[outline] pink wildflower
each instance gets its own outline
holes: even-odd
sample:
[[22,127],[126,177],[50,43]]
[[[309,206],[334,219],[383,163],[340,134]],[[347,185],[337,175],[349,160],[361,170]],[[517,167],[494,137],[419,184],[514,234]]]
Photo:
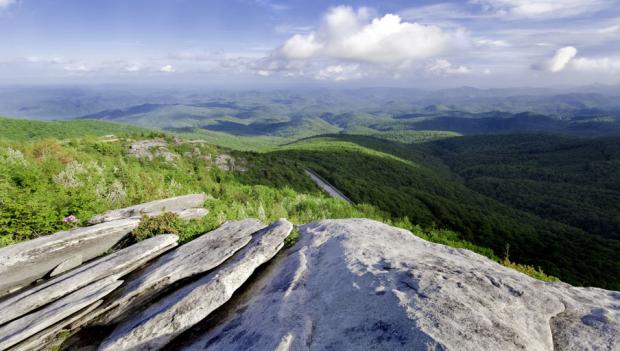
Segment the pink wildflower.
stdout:
[[73,215],[69,215],[69,216],[64,217],[63,222],[66,223],[73,223],[78,221],[77,217]]

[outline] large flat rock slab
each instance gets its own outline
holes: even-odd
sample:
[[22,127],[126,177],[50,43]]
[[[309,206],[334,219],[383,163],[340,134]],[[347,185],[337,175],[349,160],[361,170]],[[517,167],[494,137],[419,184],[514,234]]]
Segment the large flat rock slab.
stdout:
[[176,245],[178,239],[177,235],[160,235],[143,241],[109,255],[102,257],[60,276],[38,285],[0,302],[0,325],[26,314],[37,308],[48,304],[68,294],[103,278],[110,276],[120,277],[132,271],[138,267]]
[[194,208],[204,207],[203,206],[206,200],[206,194],[191,194],[154,201],[120,209],[112,210],[100,215],[95,216],[89,219],[89,224],[96,224],[115,220],[131,218],[139,218],[143,215],[154,216],[167,212],[176,212]]
[[[192,331],[194,341],[176,340],[170,348],[177,350],[490,350],[620,350],[620,293],[592,288],[576,288],[563,283],[547,283],[536,280],[472,252],[427,242],[406,231],[367,219],[322,220],[300,228],[300,240],[290,254],[272,265],[260,278],[250,283],[245,292],[211,318],[204,330]],[[137,341],[157,337],[159,333],[145,337],[146,328],[135,327],[118,330],[107,346],[141,345]],[[145,319],[151,330],[167,326]],[[178,323],[176,318],[167,318],[168,322]],[[131,323],[143,321],[142,316]]]
[[127,219],[103,223],[89,227],[79,228],[50,235],[19,243],[0,249],[0,296],[4,295],[13,290],[28,285],[52,272],[58,265],[79,254],[84,261],[92,259],[103,254],[115,245],[126,235],[138,226],[139,220],[135,219]]
[[102,324],[109,323],[120,316],[138,308],[155,295],[163,292],[166,288],[179,281],[208,271],[218,266],[247,244],[252,239],[252,234],[266,227],[258,219],[246,219],[237,221],[230,221],[190,242],[177,248],[158,258],[142,271],[128,278],[125,284],[109,303],[97,313],[108,313],[98,322]]
[[25,340],[30,337],[49,328],[98,301],[119,286],[123,282],[111,277],[99,281],[74,292],[41,309],[4,325],[0,327],[0,350],[3,350]]
[[[84,263],[105,253],[116,245],[124,237],[139,225],[140,220],[136,217],[105,222],[95,225],[61,232],[16,244],[0,249],[0,296],[19,289],[49,274],[52,276],[60,274],[79,265],[76,259],[78,256]],[[204,208],[189,208],[180,210],[170,211],[177,214],[179,218],[187,220],[200,218],[208,214],[208,210]]]
[[252,275],[256,268],[273,258],[283,246],[284,239],[289,235],[293,228],[292,224],[285,220],[280,220],[272,225],[255,234],[252,239],[247,245],[228,261],[209,274],[155,302],[151,306],[140,313],[131,316],[118,325],[109,337],[100,346],[99,350],[154,350],[162,348],[171,340],[206,317],[231,298],[232,294]]
[[56,339],[59,332],[66,330],[70,330],[73,323],[81,324],[90,320],[90,314],[104,301],[98,300],[85,308],[55,324],[31,336],[10,348],[11,351],[28,351],[51,350],[53,345],[62,342]]

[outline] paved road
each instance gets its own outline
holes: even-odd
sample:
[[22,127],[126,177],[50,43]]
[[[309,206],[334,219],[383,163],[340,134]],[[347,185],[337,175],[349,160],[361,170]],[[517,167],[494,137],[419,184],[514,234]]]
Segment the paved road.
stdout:
[[354,204],[352,200],[351,200],[336,188],[314,172],[310,170],[305,170],[305,172],[319,187],[325,191],[330,195],[335,198],[341,199],[350,203]]

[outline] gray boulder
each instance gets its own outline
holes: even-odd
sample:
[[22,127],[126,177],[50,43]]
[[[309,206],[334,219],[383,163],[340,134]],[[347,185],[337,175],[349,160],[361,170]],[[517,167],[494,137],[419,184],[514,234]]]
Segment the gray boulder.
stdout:
[[292,229],[292,224],[285,220],[280,220],[269,227],[254,235],[251,242],[226,263],[208,275],[180,289],[156,302],[150,307],[141,313],[131,316],[116,327],[110,336],[100,345],[100,350],[154,350],[162,348],[172,339],[203,319],[231,298],[232,294],[252,275],[256,268],[273,258],[282,247],[284,240],[290,233]]
[[0,325],[17,318],[37,308],[50,303],[76,290],[108,276],[120,277],[132,271],[146,262],[176,245],[178,239],[177,235],[160,235],[153,238],[148,239],[104,257],[97,259],[70,272],[52,279],[0,302]]
[[206,194],[191,194],[154,201],[120,209],[112,210],[100,215],[95,216],[88,220],[89,224],[96,224],[120,219],[133,218],[140,218],[142,214],[153,216],[161,214],[164,212],[170,212],[186,210],[192,208],[203,207],[206,198]]
[[117,280],[113,277],[109,277],[92,284],[70,294],[43,308],[0,327],[0,350],[6,349],[68,318],[74,314],[96,302],[122,284],[122,281]]
[[[193,330],[190,334],[199,336],[192,342],[176,340],[171,349],[203,350],[477,350],[620,350],[620,293],[591,288],[576,288],[563,283],[547,283],[536,280],[472,252],[427,242],[406,231],[366,219],[324,220],[300,228],[301,239],[289,255],[274,263],[259,279],[252,282],[234,303],[211,318],[202,331]],[[185,321],[186,317],[158,319],[157,316],[175,312],[167,308],[149,320],[142,316],[131,321],[133,328],[119,329],[106,345],[122,348],[171,332],[165,328]],[[151,332],[147,337],[145,328],[134,326],[143,320]],[[186,299],[191,296],[188,290],[175,297]],[[202,304],[198,299],[190,298],[197,306]],[[160,328],[165,329],[160,334],[152,331]]]
[[37,238],[32,240],[16,244],[0,249],[0,296],[27,285],[45,276],[69,258],[79,254],[85,262],[106,252],[116,244],[126,235],[138,226],[139,220],[135,219],[126,219],[117,221],[102,223],[94,226],[75,229]]
[[101,308],[98,314],[106,313],[104,317],[97,321],[101,324],[108,324],[118,317],[138,308],[155,295],[162,292],[171,285],[183,279],[206,272],[218,266],[247,244],[252,239],[252,234],[265,227],[258,219],[246,219],[237,221],[230,221],[190,242],[177,248],[158,258],[142,271],[128,278],[126,282],[109,304]]

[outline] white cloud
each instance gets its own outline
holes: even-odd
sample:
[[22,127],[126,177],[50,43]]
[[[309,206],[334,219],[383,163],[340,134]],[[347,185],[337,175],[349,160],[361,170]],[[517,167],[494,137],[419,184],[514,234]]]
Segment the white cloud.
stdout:
[[485,16],[473,12],[462,4],[452,3],[436,3],[438,4],[427,5],[407,8],[399,12],[402,17],[411,20],[419,20],[436,22],[439,21],[454,20],[473,19],[483,17]]
[[16,3],[16,0],[0,0],[0,9],[8,8],[10,6]]
[[172,65],[168,64],[166,65],[165,65],[160,68],[160,72],[168,73],[172,73],[176,72],[176,70]]
[[74,73],[78,73],[82,74],[90,72],[98,71],[101,67],[99,65],[89,64],[82,62],[69,62],[63,66],[63,70],[69,72]]
[[438,59],[432,63],[427,66],[427,70],[432,73],[438,75],[454,75],[467,74],[471,73],[471,69],[465,66],[459,65],[454,65],[448,61],[444,59]]
[[480,38],[480,39],[475,40],[475,44],[480,46],[495,47],[506,47],[510,46],[509,43],[504,40],[496,40]]
[[301,35],[299,34],[295,35],[285,42],[285,44],[281,47],[281,51],[284,56],[290,59],[305,59],[314,56],[317,52],[323,48],[323,44],[318,42],[315,37],[315,33],[311,33],[307,35]]
[[314,57],[349,60],[361,62],[396,64],[418,59],[431,57],[442,53],[453,47],[460,45],[466,35],[460,30],[448,32],[437,26],[416,23],[404,22],[399,15],[387,14],[382,17],[371,18],[371,10],[362,7],[356,11],[348,6],[339,6],[330,9],[324,17],[319,29],[306,35],[295,35],[285,42],[280,49],[280,54],[289,59],[306,59]]
[[531,19],[542,18],[561,18],[572,17],[601,10],[612,2],[609,0],[470,0],[470,3],[477,4],[482,6],[483,11],[494,14],[500,17],[511,18],[527,18]]
[[549,71],[555,73],[559,72],[565,69],[571,61],[574,59],[578,52],[576,48],[571,46],[567,46],[557,50],[552,58],[545,63],[533,66],[536,69],[540,69]]
[[123,69],[127,72],[137,72],[143,69],[142,65],[138,63],[125,63]]
[[620,72],[620,57],[608,58],[610,57],[596,58],[584,58],[580,57],[574,59],[571,63],[572,68],[579,71],[592,72],[612,73],[616,73]]
[[534,66],[539,69],[543,68],[551,72],[559,72],[569,68],[575,71],[595,73],[605,73],[614,74],[620,72],[620,57],[601,57],[597,58],[581,57],[577,57],[578,52],[576,48],[569,46],[557,50],[554,56],[543,65]]
[[603,34],[610,34],[615,33],[620,31],[620,24],[616,25],[612,25],[598,30],[598,33]]
[[366,75],[359,70],[360,66],[359,64],[352,64],[350,65],[331,65],[321,69],[315,74],[314,78],[320,80],[324,80],[343,81],[362,78]]

